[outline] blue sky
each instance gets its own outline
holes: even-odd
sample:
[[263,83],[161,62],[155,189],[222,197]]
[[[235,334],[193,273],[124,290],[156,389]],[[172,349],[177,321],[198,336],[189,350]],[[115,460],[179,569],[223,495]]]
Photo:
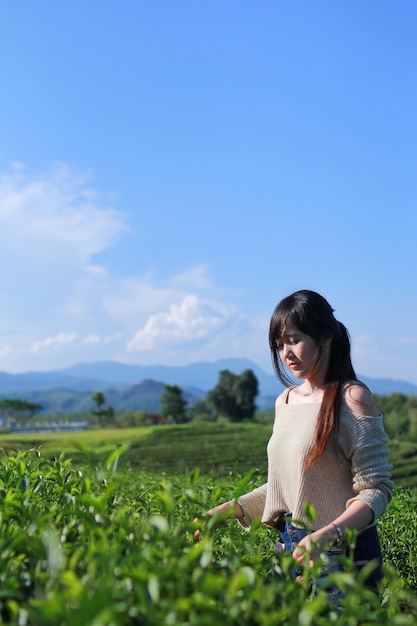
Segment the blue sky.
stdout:
[[116,360],[128,363],[179,365],[228,357],[247,357],[271,372],[267,337],[270,314],[280,299],[298,288],[314,289],[324,294],[351,332],[355,368],[365,376],[397,378],[417,383],[416,273],[417,263],[417,2],[305,0],[296,2],[88,0],[2,1],[0,11],[0,67],[3,91],[0,101],[0,246],[2,306],[0,312],[0,371],[50,370],[83,361]]

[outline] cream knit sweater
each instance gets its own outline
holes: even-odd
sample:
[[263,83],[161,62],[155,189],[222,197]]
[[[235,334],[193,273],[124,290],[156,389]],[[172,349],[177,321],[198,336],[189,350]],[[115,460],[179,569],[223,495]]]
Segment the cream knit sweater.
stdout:
[[[340,515],[352,501],[358,499],[367,502],[374,514],[373,525],[385,510],[391,498],[393,486],[390,477],[391,466],[388,462],[387,437],[383,428],[382,415],[375,417],[358,415],[345,408],[341,408],[338,435],[330,438],[321,457],[307,470],[302,469],[313,439],[320,403],[292,404],[283,403],[277,411],[272,435],[268,444],[268,482],[256,489],[238,498],[248,524],[260,516],[263,523],[272,523],[281,513],[292,512],[294,521],[299,519],[312,530],[325,526]],[[314,506],[316,517],[313,527],[303,511],[303,504],[307,502]]]

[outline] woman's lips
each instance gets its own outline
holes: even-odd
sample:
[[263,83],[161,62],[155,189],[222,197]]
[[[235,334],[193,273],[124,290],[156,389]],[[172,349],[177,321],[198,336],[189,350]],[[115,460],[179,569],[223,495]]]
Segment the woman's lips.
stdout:
[[291,369],[297,369],[298,365],[299,364],[295,363],[292,362],[288,364],[288,367]]

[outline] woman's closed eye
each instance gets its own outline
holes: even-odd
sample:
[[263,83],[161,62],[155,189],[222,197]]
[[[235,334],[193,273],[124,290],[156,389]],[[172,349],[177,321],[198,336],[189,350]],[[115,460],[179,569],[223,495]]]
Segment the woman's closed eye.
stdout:
[[289,346],[293,346],[297,344],[299,341],[298,339],[294,338],[289,338],[291,339],[287,339],[281,342],[277,342],[276,345],[278,351],[279,351],[283,350],[284,346],[285,345]]

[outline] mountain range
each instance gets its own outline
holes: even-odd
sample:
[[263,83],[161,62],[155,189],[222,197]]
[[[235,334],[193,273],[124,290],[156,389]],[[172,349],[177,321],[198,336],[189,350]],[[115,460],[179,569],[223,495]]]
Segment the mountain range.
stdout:
[[[201,398],[218,383],[219,371],[226,370],[239,374],[246,369],[251,369],[257,378],[259,385],[258,408],[273,407],[274,400],[283,387],[271,371],[270,375],[248,359],[231,358],[218,360],[214,362],[203,361],[184,366],[150,366],[132,365],[111,361],[81,363],[65,368],[43,372],[28,372],[17,374],[0,372],[0,397],[18,397],[41,404],[50,411],[88,410],[91,406],[91,395],[98,391],[103,392],[113,408],[157,410],[161,388],[161,384],[179,384],[190,404]],[[396,392],[417,396],[417,386],[407,381],[388,379],[373,379],[363,376],[359,376],[375,394],[386,395]],[[150,402],[151,393],[159,394],[157,401]],[[159,383],[151,392],[151,382]]]

